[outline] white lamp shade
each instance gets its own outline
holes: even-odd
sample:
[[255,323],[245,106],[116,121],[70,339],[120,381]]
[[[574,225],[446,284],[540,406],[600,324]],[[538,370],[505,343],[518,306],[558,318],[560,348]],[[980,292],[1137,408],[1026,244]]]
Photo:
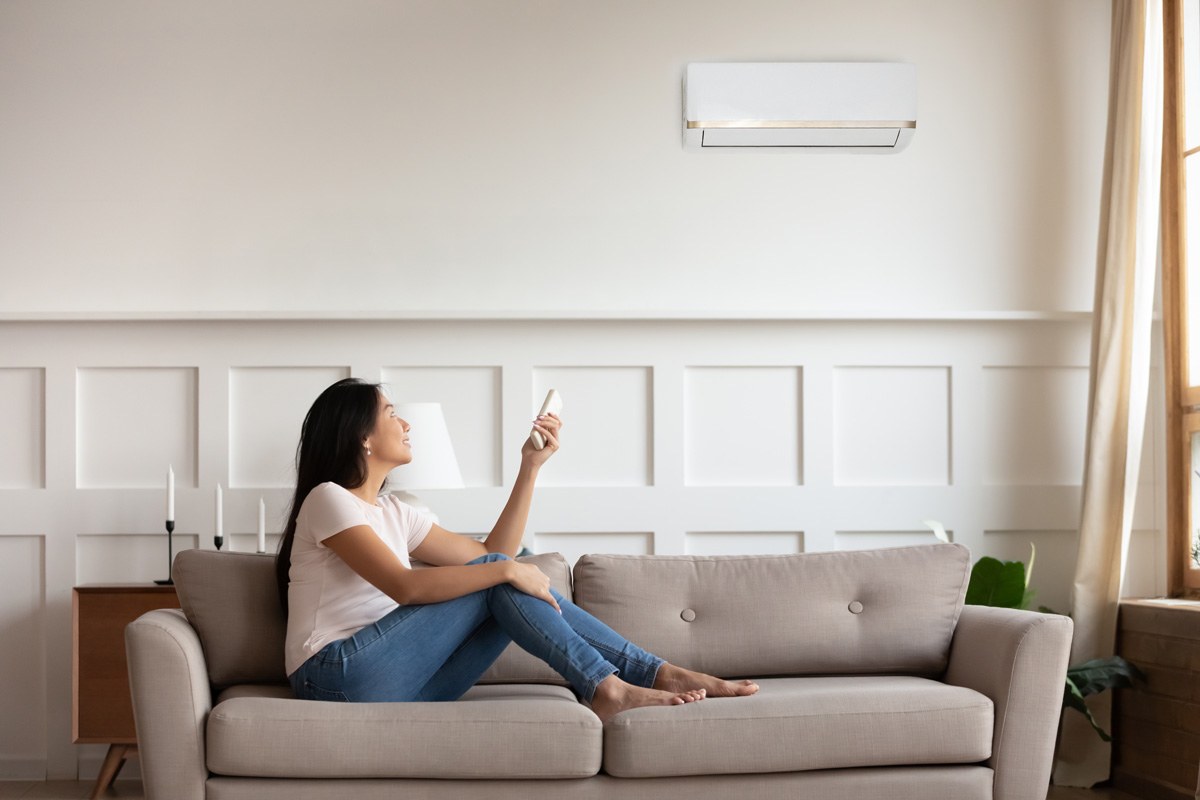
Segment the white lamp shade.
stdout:
[[440,403],[432,402],[415,402],[411,403],[395,403],[395,413],[410,425],[409,438],[413,457],[410,463],[396,468],[392,474],[398,487],[405,490],[424,489],[464,488],[464,482],[459,469]]

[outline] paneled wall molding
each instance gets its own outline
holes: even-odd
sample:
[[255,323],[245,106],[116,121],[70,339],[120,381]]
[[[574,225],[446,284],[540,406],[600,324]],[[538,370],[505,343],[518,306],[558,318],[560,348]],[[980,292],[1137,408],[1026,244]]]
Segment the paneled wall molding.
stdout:
[[[1068,612],[1080,508],[1091,314],[1069,316],[950,318],[643,319],[600,318],[172,319],[0,321],[0,446],[10,443],[0,490],[0,575],[39,575],[40,584],[0,579],[0,630],[33,631],[41,658],[5,661],[0,707],[25,697],[23,718],[0,717],[0,778],[94,778],[105,747],[70,743],[70,588],[83,582],[150,582],[166,575],[165,476],[168,460],[176,459],[175,548],[213,548],[215,486],[223,485],[226,548],[253,550],[259,496],[267,503],[267,550],[274,553],[288,508],[301,420],[318,393],[340,376],[384,382],[393,400],[441,402],[466,488],[417,491],[449,530],[480,537],[497,521],[518,472],[521,446],[547,387],[557,388],[564,400],[563,448],[541,470],[523,542],[537,552],[560,551],[572,562],[586,552],[685,554],[792,552],[895,546],[936,541],[923,520],[936,519],[973,554],[1028,561],[1030,542],[1038,547],[1032,582],[1040,603]],[[1156,335],[1153,378],[1125,596],[1153,596],[1165,590],[1162,522],[1165,516],[1160,335]],[[404,467],[399,467],[389,488],[403,489]],[[33,744],[22,732],[45,731]]]
[[[567,321],[571,320],[688,321],[726,320],[895,321],[1076,321],[1092,319],[1092,311],[976,310],[945,310],[911,311],[868,310],[756,311],[711,309],[682,311],[668,310],[464,310],[460,309],[362,310],[289,310],[266,309],[237,311],[124,311],[120,312],[72,311],[30,312],[0,311],[0,321],[30,321],[53,322],[84,321],[294,321],[310,320],[347,321],[530,320]],[[1160,312],[1155,312],[1153,319],[1161,322]]]

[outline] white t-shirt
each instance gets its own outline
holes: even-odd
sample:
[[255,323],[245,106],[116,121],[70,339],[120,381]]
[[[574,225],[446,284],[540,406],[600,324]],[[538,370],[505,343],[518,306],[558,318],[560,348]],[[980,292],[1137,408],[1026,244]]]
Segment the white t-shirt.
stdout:
[[285,645],[285,669],[289,677],[309,658],[330,642],[349,637],[364,627],[377,621],[398,606],[396,602],[353,570],[321,540],[354,526],[369,525],[406,567],[410,566],[409,551],[421,543],[432,527],[432,518],[389,494],[378,496],[378,505],[366,502],[339,484],[326,482],[317,486],[307,495],[298,514],[291,555],[288,592],[289,609]]

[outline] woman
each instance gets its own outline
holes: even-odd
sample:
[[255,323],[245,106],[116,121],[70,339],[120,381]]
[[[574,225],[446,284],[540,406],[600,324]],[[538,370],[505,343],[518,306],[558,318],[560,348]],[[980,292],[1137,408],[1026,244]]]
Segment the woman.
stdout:
[[[384,492],[390,470],[414,460],[407,436],[409,428],[377,385],[352,378],[333,383],[317,398],[305,418],[298,447],[296,491],[276,563],[278,587],[287,622],[285,662],[289,680],[298,698],[350,702],[454,701],[469,689],[512,641],[552,666],[603,721],[622,710],[649,705],[680,705],[710,696],[752,695],[759,688],[751,680],[735,683],[677,667],[635,646],[557,592],[536,565],[515,561],[540,466],[558,450],[562,420],[552,414],[533,423],[547,441],[542,451],[525,441],[520,471],[508,503],[485,543],[454,534],[433,523],[430,517]],[[411,570],[409,554],[433,567]]]

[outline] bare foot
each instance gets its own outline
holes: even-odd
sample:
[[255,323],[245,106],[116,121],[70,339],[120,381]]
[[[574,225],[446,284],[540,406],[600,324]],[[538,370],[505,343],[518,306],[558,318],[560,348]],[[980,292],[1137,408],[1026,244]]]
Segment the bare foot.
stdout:
[[613,674],[604,679],[597,687],[589,707],[600,719],[602,723],[617,713],[637,707],[657,705],[679,705],[704,699],[704,692],[683,690],[678,692],[644,688],[629,684]]
[[750,680],[736,682],[720,679],[710,675],[685,669],[665,662],[659,669],[654,684],[654,688],[670,692],[684,692],[690,690],[700,690],[705,692],[707,697],[727,697],[752,695],[758,691],[758,685]]

